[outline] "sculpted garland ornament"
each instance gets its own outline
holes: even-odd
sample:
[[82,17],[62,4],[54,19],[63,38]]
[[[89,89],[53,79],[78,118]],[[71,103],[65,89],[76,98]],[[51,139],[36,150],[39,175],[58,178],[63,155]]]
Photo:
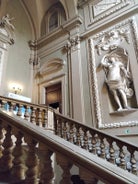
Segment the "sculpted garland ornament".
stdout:
[[126,40],[127,43],[130,43],[129,38],[129,31],[126,29],[120,29],[116,30],[113,30],[109,32],[104,35],[96,46],[98,54],[101,55],[101,51],[103,50],[104,51],[111,51],[117,48],[119,44],[125,40]]

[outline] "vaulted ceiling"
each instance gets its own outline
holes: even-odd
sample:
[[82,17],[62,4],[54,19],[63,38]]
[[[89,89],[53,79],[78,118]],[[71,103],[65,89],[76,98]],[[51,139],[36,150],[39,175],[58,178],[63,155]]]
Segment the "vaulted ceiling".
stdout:
[[25,9],[27,13],[31,24],[35,32],[36,37],[39,37],[40,34],[41,24],[43,18],[48,9],[53,5],[58,2],[60,2],[64,8],[66,15],[67,19],[74,17],[77,15],[77,0],[20,0]]
[[[55,4],[59,2],[60,2],[64,9],[66,15],[66,19],[68,20],[77,16],[78,13],[77,8],[77,4],[78,0],[18,0],[19,3],[20,2],[24,9],[27,15],[30,22],[30,24],[32,28],[32,32],[34,36],[33,37],[37,39],[38,38],[40,37],[41,29],[41,24],[44,17],[49,8]],[[5,15],[5,11],[4,11],[10,2],[11,5],[11,2],[14,8],[14,3],[18,2],[15,0],[7,0],[0,0],[0,17],[1,17]]]

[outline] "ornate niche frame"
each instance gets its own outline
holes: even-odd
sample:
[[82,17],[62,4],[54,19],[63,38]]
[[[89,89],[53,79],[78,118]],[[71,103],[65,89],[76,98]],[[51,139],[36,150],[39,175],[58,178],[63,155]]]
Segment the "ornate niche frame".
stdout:
[[[136,82],[136,73],[137,73],[135,69],[134,64],[137,65],[138,63],[138,36],[137,25],[135,20],[133,16],[132,18],[129,19],[117,24],[110,28],[106,30],[105,30],[98,34],[89,38],[88,41],[89,58],[88,62],[89,72],[89,82],[91,98],[91,104],[93,112],[98,128],[104,129],[107,128],[119,127],[136,126],[138,125],[138,122],[136,118],[135,113],[137,113],[138,91],[138,85]],[[133,69],[132,74],[133,78],[136,102],[136,107],[123,113],[124,112],[119,112],[111,113],[107,110],[109,108],[103,109],[103,95],[99,86],[103,81],[99,83],[99,76],[98,67],[101,60],[103,56],[107,50],[105,49],[112,49],[113,48],[104,48],[102,44],[102,38],[105,38],[105,34],[106,35],[112,32],[114,30],[120,34],[116,41],[113,39],[117,39],[116,38],[112,38],[113,41],[115,41],[115,47],[119,46],[120,47],[125,49],[126,50],[132,50],[129,48],[132,48],[135,60],[135,63],[132,62],[132,65]],[[109,43],[109,47],[113,47]],[[104,101],[107,102],[107,99]],[[108,102],[106,105],[107,106]],[[129,113],[129,118],[128,116]]]

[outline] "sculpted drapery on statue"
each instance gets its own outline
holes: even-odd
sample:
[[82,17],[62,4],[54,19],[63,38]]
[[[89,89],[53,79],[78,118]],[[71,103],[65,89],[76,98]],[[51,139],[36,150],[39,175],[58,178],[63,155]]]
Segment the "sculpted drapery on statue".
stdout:
[[109,88],[109,90],[113,95],[116,102],[118,106],[118,109],[116,110],[120,111],[126,109],[130,109],[130,107],[128,105],[128,98],[132,97],[133,93],[133,91],[130,87],[130,85],[132,81],[131,72],[130,72],[128,55],[126,51],[125,50],[121,48],[118,48],[109,53],[104,55],[101,61],[101,66],[102,64],[105,74],[105,81]]

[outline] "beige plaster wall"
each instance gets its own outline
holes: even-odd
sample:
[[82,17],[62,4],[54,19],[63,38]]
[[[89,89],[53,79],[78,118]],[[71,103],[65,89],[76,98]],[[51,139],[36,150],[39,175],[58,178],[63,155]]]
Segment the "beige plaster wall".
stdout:
[[[137,102],[137,94],[138,90],[137,75],[138,71],[137,60],[138,51],[137,42],[137,24],[138,26],[137,17],[137,1],[126,1],[123,5],[123,1],[122,1],[114,6],[110,8],[106,7],[103,12],[91,12],[94,10],[94,6],[98,4],[100,8],[100,1],[91,1],[90,3],[82,5],[79,11],[82,16],[84,21],[80,30],[81,30],[80,36],[82,41],[81,42],[82,58],[83,88],[84,92],[85,112],[87,114],[86,121],[89,125],[89,121],[90,113],[92,116],[92,120],[91,124],[107,132],[117,136],[122,137],[128,140],[135,142],[137,135],[137,127],[138,123],[137,118],[137,111],[138,107]],[[114,99],[109,99],[108,91],[104,85],[105,77],[101,74],[102,70],[98,68],[98,67],[103,56],[107,51],[101,50],[101,54],[97,54],[97,45],[102,39],[102,35],[107,34],[109,30],[121,30],[123,29],[128,31],[128,36],[129,42],[125,41],[120,42],[119,46],[127,50],[129,55],[131,71],[132,73],[135,93],[132,100],[134,102],[130,102],[130,99],[128,100],[132,109],[121,113],[117,112],[115,104],[111,106],[111,100],[113,104]],[[114,106],[115,108],[112,114],[111,109]],[[84,12],[84,16],[83,17],[82,8]],[[130,128],[131,125],[134,128]]]
[[29,23],[28,18],[23,8],[18,0],[13,0],[15,1],[8,1],[7,7],[6,5],[5,8],[5,14],[3,13],[4,15],[8,13],[10,16],[15,18],[12,21],[13,26],[14,24],[15,30],[15,42],[14,44],[9,46],[9,49],[7,61],[6,75],[5,76],[4,81],[6,81],[4,84],[3,95],[8,92],[10,92],[9,85],[10,83],[15,82],[13,83],[18,83],[23,86],[22,96],[23,95],[29,97],[31,97],[31,72],[29,64],[30,50],[28,45],[28,41],[32,39],[31,32],[31,28]]

